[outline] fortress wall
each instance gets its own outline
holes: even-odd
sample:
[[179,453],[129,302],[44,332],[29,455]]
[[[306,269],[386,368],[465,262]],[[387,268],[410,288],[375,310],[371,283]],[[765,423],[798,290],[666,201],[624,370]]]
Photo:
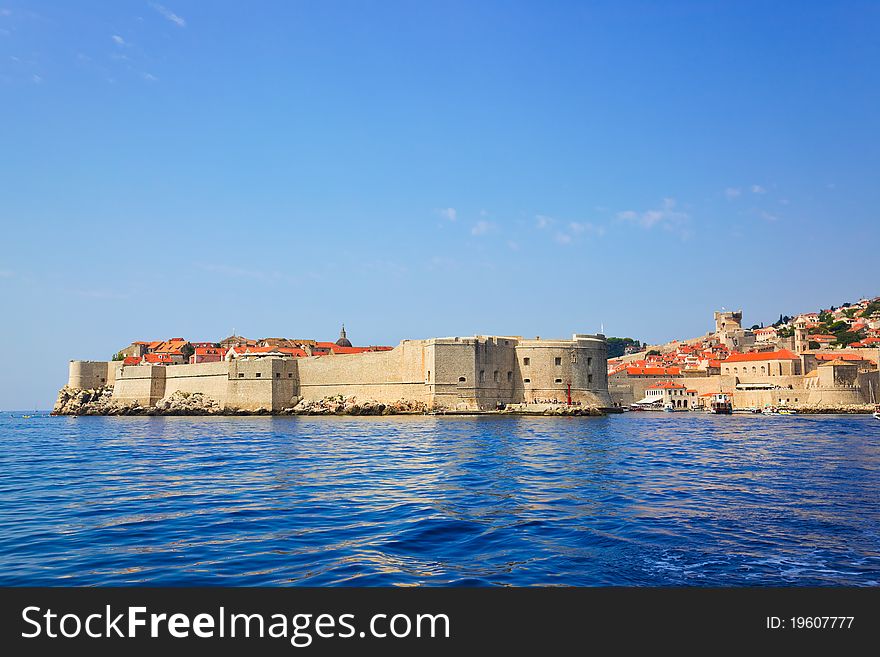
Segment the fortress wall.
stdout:
[[201,393],[205,396],[215,400],[223,407],[228,396],[229,370],[229,364],[225,362],[215,362],[189,365],[173,365],[165,367],[165,385],[164,396],[169,396],[178,391],[189,393]]
[[435,406],[461,410],[476,410],[476,395],[475,390],[477,373],[474,340],[466,338],[429,340],[425,346],[426,379],[430,371],[430,382],[428,388],[430,403]]
[[[281,410],[274,408],[273,386],[274,374],[277,370],[274,363],[279,359],[265,358],[250,360],[233,360],[228,363],[229,376],[227,396],[223,408],[230,408],[254,411],[259,410]],[[193,367],[204,367],[211,364],[201,364]]]
[[165,395],[165,383],[166,367],[149,365],[125,366],[120,365],[116,374],[116,381],[113,392],[113,397],[125,401],[136,401],[144,406],[152,406]]
[[72,360],[69,364],[69,371],[68,386],[72,388],[93,389],[106,385],[111,385],[115,383],[117,365],[120,364],[116,361],[84,361]]
[[428,401],[428,391],[425,384],[426,372],[423,362],[424,341],[408,340],[389,351],[331,355],[298,359],[297,364],[299,376],[299,393],[303,398],[315,400],[334,395],[353,396],[388,403],[404,398],[419,401]]

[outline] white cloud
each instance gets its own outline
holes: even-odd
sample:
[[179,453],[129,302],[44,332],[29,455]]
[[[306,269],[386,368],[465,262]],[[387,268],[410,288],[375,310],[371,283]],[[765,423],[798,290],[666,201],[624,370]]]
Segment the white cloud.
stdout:
[[43,78],[37,74],[33,74],[32,76],[32,80],[34,84],[39,84],[43,82]]
[[629,210],[618,212],[616,217],[620,220],[636,223],[646,229],[650,229],[658,225],[668,230],[679,229],[681,225],[690,219],[689,214],[676,209],[677,203],[674,198],[664,198],[660,207],[640,212]]
[[72,292],[80,297],[103,300],[117,300],[128,299],[130,295],[103,289],[79,289]]
[[479,221],[472,227],[471,232],[472,235],[477,236],[483,235],[489,232],[493,227],[491,223],[484,220]]
[[483,209],[479,212],[480,216],[485,217],[489,216],[489,212],[487,210]]
[[766,189],[760,185],[756,184],[755,184],[751,186],[751,192],[755,194],[762,194],[766,193]]
[[767,221],[771,222],[775,222],[779,220],[779,216],[770,213],[766,211],[762,211],[760,214],[761,217]]
[[544,229],[554,224],[555,220],[549,216],[541,215],[536,215],[536,226],[540,229]]
[[738,197],[742,194],[741,189],[737,188],[727,187],[724,192],[725,196],[729,199],[733,199]]
[[0,270],[0,278],[11,278],[14,276],[14,272],[10,270]]
[[150,6],[168,20],[181,28],[186,26],[186,20],[177,15],[167,8],[160,4],[156,3],[150,3]]
[[435,212],[446,220],[453,222],[457,220],[457,212],[455,208],[449,208],[439,209]]
[[119,35],[112,35],[111,38],[115,44],[119,46],[123,46],[127,44],[126,43],[124,39]]
[[571,243],[572,239],[573,238],[569,235],[561,232],[557,232],[554,238],[558,243],[566,245]]
[[569,227],[572,233],[579,234],[586,232],[599,236],[603,236],[606,232],[605,228],[589,222],[570,222]]
[[519,251],[520,249],[520,245],[516,242],[512,240],[511,240],[507,242],[507,246],[512,250],[515,251]]
[[147,81],[152,82],[158,81],[157,77],[147,72],[143,72],[142,75],[143,79]]

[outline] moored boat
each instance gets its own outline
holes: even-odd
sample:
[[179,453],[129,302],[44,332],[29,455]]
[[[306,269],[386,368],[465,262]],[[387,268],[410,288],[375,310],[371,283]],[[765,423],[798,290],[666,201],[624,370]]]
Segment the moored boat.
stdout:
[[710,404],[710,412],[714,414],[732,414],[733,412],[732,402],[729,395],[725,393],[717,393],[712,396]]

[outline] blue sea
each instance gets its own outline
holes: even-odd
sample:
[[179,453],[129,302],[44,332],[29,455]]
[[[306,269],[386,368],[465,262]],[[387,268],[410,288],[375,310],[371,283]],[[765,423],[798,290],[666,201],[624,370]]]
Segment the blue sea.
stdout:
[[0,414],[0,585],[94,585],[599,586],[879,585],[880,579],[880,422],[868,416],[782,416],[631,413],[601,418],[488,417],[49,417]]

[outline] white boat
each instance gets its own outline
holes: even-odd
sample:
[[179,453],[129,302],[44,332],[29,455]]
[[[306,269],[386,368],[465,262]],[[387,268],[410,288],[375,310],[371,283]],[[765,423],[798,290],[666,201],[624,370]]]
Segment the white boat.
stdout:
[[874,418],[880,420],[880,405],[876,405],[874,413],[872,415]]

